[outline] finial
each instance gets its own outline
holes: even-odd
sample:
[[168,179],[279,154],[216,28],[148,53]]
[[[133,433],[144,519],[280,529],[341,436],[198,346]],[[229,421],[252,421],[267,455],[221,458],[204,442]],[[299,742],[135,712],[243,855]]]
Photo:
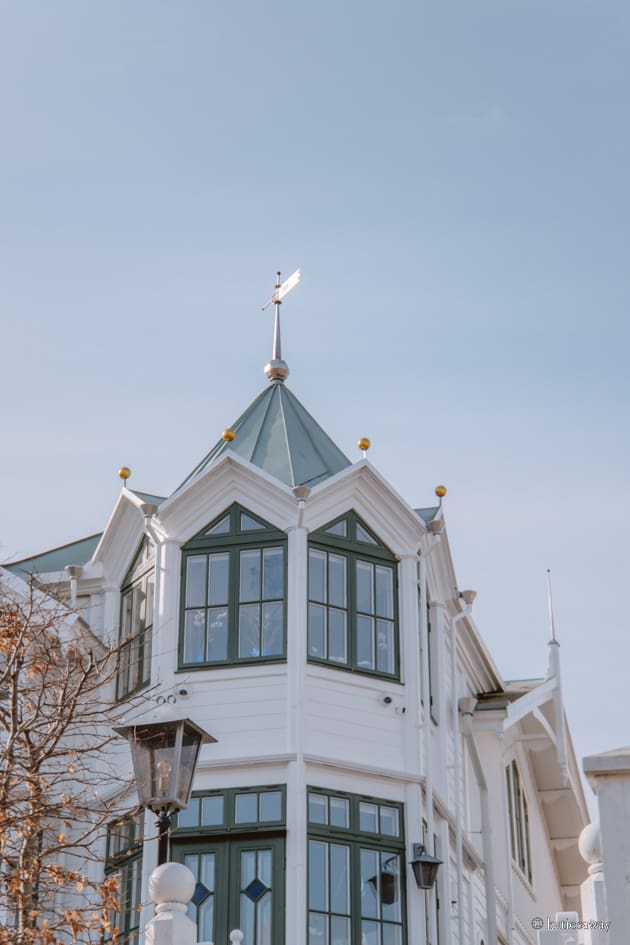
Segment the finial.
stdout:
[[289,369],[281,354],[280,307],[283,298],[300,280],[302,271],[298,268],[284,283],[280,282],[281,273],[277,271],[277,277],[272,296],[262,308],[264,311],[270,304],[274,303],[275,307],[274,334],[272,357],[271,361],[265,366],[264,371],[270,381],[278,380],[283,381],[289,376]]
[[371,445],[371,441],[367,437],[363,437],[358,440],[357,444],[358,448],[362,451],[363,457],[364,459],[367,458],[367,452]]
[[447,494],[447,488],[443,485],[438,485],[435,489],[435,494],[439,499],[439,506],[442,507],[442,501],[443,497]]
[[222,434],[222,439],[227,442],[232,442],[235,438],[235,434],[234,430],[230,428],[226,428]]
[[128,466],[123,466],[119,469],[118,474],[119,478],[123,481],[123,488],[127,488],[127,481],[131,474],[131,470]]

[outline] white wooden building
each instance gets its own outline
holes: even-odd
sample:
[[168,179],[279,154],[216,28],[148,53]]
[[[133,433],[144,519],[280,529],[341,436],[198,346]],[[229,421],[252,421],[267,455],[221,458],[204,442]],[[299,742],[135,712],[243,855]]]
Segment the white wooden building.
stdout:
[[[469,604],[473,595],[459,591],[440,499],[414,509],[364,456],[352,464],[286,386],[287,367],[277,356],[266,368],[270,383],[185,481],[166,499],[123,488],[103,533],[9,566],[15,576],[35,570],[44,586],[73,592],[95,634],[128,639],[128,658],[118,679],[118,700],[146,687],[149,716],[158,703],[196,722],[218,740],[203,748],[190,807],[180,815],[172,834],[172,857],[189,865],[200,881],[189,913],[198,923],[198,940],[226,945],[230,928],[241,928],[246,945],[536,945],[531,918],[579,908],[579,887],[587,872],[578,850],[578,836],[589,819],[562,706],[558,644],[551,640],[548,654],[533,652],[529,670],[541,670],[541,678],[504,681],[476,627]],[[112,830],[102,869],[119,872],[133,904],[147,902],[147,881],[156,861],[154,816]],[[410,867],[415,843],[443,860],[434,890],[420,891]],[[152,912],[149,905],[120,917],[129,942],[136,945]],[[127,744],[120,742],[120,764],[131,769]]]

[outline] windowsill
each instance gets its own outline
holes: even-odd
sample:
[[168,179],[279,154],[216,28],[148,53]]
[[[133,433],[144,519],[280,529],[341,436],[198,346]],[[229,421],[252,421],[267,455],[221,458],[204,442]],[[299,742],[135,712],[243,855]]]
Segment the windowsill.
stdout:
[[176,675],[206,672],[216,678],[231,679],[239,678],[245,675],[249,677],[262,676],[282,676],[287,674],[288,668],[286,660],[265,660],[257,662],[247,662],[216,665],[209,664],[181,666],[176,669]]
[[[349,685],[374,691],[381,691],[384,686],[395,686],[404,692],[404,685],[400,680],[386,676],[378,676],[322,662],[308,661],[306,675],[315,678],[330,680],[332,672],[334,678],[344,685]],[[342,676],[337,675],[341,672]]]

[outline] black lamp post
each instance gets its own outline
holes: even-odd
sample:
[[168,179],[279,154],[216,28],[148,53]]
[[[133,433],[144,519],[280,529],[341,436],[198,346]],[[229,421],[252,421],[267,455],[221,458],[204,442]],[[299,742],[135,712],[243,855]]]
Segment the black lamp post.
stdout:
[[188,806],[199,751],[202,744],[216,742],[215,738],[188,719],[181,719],[136,724],[113,729],[129,741],[132,755],[137,790],[140,804],[156,813],[159,834],[158,855],[158,866],[167,861],[171,814]]
[[413,844],[413,859],[410,864],[412,867],[418,888],[427,890],[433,888],[436,880],[439,867],[443,861],[427,853],[423,844]]

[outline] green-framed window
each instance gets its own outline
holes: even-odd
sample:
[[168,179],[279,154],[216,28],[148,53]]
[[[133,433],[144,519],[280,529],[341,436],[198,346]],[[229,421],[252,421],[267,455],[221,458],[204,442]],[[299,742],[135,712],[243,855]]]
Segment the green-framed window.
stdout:
[[182,548],[181,626],[179,668],[204,667],[269,660],[280,661],[286,659],[286,534],[235,503]]
[[143,821],[143,811],[139,811],[134,814],[120,819],[109,825],[107,833],[107,846],[105,872],[107,879],[116,878],[118,885],[118,908],[112,911],[110,918],[110,927],[104,941],[114,941],[120,945],[139,945],[140,933]]
[[396,558],[354,512],[350,512],[311,534],[309,542],[308,594],[308,659],[343,669],[399,679],[399,650]]
[[510,826],[512,858],[526,878],[532,884],[532,871],[529,820],[527,800],[521,783],[521,779],[517,763],[514,759],[506,768],[506,785]]
[[404,829],[402,805],[395,802],[310,787],[308,793],[308,924],[307,945],[406,945],[406,932],[404,882]]
[[155,578],[154,574],[155,562],[154,545],[145,537],[124,580],[121,591],[121,607],[119,637],[119,660],[116,689],[117,699],[122,699],[148,685],[150,681]]
[[286,817],[286,792],[284,784],[258,787],[194,793],[188,809],[179,813],[172,834],[171,851],[173,859],[190,867],[198,881],[188,912],[190,918],[197,923],[199,941],[227,942],[230,929],[240,928],[248,945],[282,945],[284,938],[284,860]]

